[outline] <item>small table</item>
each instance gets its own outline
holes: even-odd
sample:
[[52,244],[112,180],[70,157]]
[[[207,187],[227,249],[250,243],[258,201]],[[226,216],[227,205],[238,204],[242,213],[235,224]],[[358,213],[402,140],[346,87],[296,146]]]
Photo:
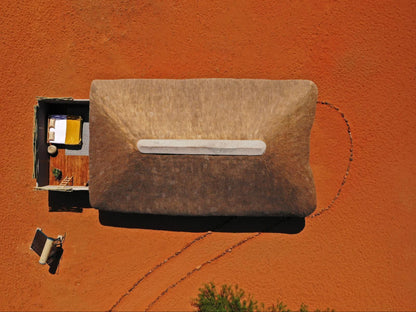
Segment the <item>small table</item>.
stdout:
[[54,155],[57,151],[57,147],[54,145],[49,145],[47,149],[47,150],[50,155]]

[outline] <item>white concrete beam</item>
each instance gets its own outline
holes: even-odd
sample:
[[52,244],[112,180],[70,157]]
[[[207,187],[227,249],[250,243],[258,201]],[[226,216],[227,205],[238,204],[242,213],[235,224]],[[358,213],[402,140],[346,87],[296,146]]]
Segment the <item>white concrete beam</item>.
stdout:
[[203,139],[187,140],[175,140],[177,139],[164,140],[142,139],[137,142],[137,148],[141,153],[150,154],[169,154],[192,155],[227,155],[236,156],[240,155],[245,156],[255,156],[264,154],[266,147],[265,141],[257,140],[207,140]]

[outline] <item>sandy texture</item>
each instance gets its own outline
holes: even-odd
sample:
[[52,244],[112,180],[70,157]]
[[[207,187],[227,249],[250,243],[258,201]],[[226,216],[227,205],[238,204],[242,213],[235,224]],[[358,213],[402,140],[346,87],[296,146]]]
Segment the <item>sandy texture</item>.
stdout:
[[[237,7],[234,1],[142,1],[138,4],[110,1],[2,1],[1,28],[1,99],[0,174],[1,179],[0,310],[108,310],[144,273],[195,238],[200,233],[105,226],[99,223],[98,210],[84,209],[82,213],[48,212],[47,192],[33,192],[32,165],[32,114],[36,96],[70,96],[87,99],[92,79],[230,77],[234,78],[309,79],[316,83],[320,91],[319,98],[337,104],[345,113],[351,124],[355,141],[355,156],[349,180],[332,210],[315,219],[306,219],[305,228],[298,234],[267,233],[251,240],[209,265],[205,266],[170,291],[152,306],[152,310],[190,310],[190,300],[205,281],[236,283],[269,305],[279,297],[294,309],[303,301],[313,308],[333,307],[338,310],[414,310],[416,294],[415,210],[416,194],[415,138],[414,129],[415,118],[416,42],[416,6],[414,1],[338,1],[241,1]],[[348,138],[344,123],[338,115],[324,106],[318,106],[311,141],[311,162],[317,188],[318,208],[327,205],[336,191],[344,173],[348,156]],[[202,262],[215,256],[250,234],[215,232],[193,245],[152,275],[121,302],[119,309],[134,310],[146,307],[166,288]],[[35,230],[39,225],[49,236],[68,232],[59,274],[51,275],[29,248]]]

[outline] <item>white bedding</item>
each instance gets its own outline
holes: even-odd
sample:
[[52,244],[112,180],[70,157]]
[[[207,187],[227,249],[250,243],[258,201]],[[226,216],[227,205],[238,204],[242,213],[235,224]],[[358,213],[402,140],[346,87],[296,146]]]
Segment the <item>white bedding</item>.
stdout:
[[66,137],[67,121],[66,116],[64,115],[55,115],[50,117],[51,118],[55,119],[55,127],[50,127],[49,130],[50,133],[54,133],[54,137],[55,136],[53,140],[49,140],[49,143],[61,144],[65,144]]

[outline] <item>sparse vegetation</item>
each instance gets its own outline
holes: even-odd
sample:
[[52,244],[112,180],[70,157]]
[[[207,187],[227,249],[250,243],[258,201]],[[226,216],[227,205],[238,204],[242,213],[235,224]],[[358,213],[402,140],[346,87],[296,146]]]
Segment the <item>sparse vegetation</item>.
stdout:
[[57,168],[53,168],[52,173],[56,180],[60,180],[62,177],[62,172],[61,170]]
[[[262,303],[259,304],[250,294],[246,295],[245,291],[237,286],[222,285],[219,290],[212,282],[199,289],[198,297],[192,300],[192,306],[197,308],[196,312],[291,312],[283,302],[277,300],[277,304],[267,307]],[[308,307],[302,303],[298,311],[303,312],[309,312]],[[335,312],[331,309],[327,309],[321,312]],[[315,312],[320,312],[320,310],[315,310]]]

